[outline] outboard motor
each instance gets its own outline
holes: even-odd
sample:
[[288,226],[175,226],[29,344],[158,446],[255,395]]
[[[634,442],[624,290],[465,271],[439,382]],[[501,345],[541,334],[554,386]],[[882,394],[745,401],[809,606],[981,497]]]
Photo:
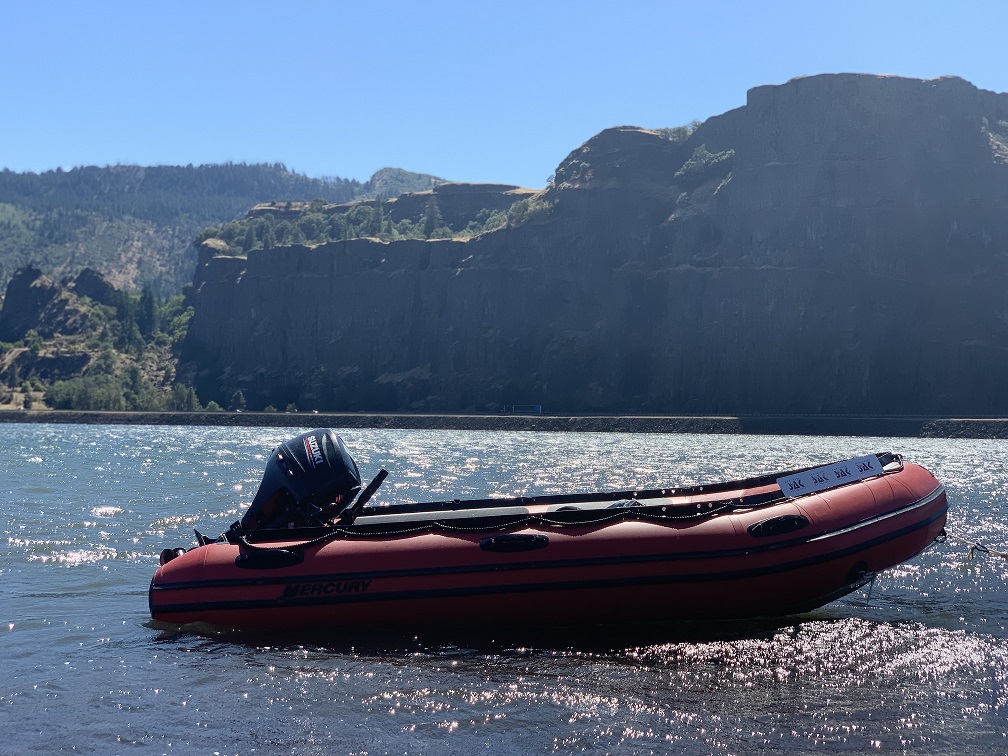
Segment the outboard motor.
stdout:
[[316,429],[285,442],[273,450],[265,469],[262,481],[250,507],[237,525],[243,530],[298,527],[321,525],[337,517],[350,506],[361,487],[359,470],[340,437],[330,429]]

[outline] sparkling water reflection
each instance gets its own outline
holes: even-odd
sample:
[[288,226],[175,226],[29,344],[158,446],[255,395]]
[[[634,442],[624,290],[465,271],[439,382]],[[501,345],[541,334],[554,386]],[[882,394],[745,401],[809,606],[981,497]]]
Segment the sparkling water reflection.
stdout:
[[[328,753],[612,752],[741,753],[832,751],[1008,753],[1008,598],[1006,561],[980,555],[970,562],[963,547],[947,543],[878,578],[873,587],[814,613],[779,623],[621,628],[545,629],[474,635],[266,638],[224,632],[197,634],[153,626],[146,610],[146,590],[161,548],[192,543],[192,527],[214,534],[226,528],[252,499],[269,449],[301,429],[184,428],[8,425],[0,427],[3,513],[0,715],[7,724],[0,752],[77,750],[85,752]],[[367,478],[384,465],[392,474],[377,499],[391,501],[701,483],[890,449],[930,468],[947,486],[951,507],[949,531],[1002,549],[1007,546],[1008,443],[996,441],[668,435],[490,433],[353,430],[343,434]]]

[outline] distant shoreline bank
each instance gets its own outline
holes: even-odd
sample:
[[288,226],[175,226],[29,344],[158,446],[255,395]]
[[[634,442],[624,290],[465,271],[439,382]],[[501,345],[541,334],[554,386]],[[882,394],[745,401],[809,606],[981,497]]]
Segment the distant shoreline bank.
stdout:
[[0,423],[16,423],[281,427],[381,428],[446,430],[581,432],[681,433],[787,435],[890,436],[953,438],[1008,438],[1008,418],[966,418],[891,416],[814,416],[792,415],[728,416],[645,416],[505,414],[317,413],[205,412],[118,412],[29,410],[0,412]]

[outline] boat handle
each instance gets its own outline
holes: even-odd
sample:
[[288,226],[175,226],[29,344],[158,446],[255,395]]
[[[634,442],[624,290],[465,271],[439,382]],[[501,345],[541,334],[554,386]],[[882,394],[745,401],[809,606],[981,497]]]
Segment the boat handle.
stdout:
[[276,569],[293,566],[302,563],[304,559],[304,553],[300,551],[295,551],[279,548],[262,548],[239,554],[235,560],[235,567],[243,569]]
[[530,534],[503,534],[482,538],[479,543],[481,550],[495,552],[519,552],[530,551],[545,548],[549,543],[549,539],[546,535]]
[[784,515],[762,521],[748,527],[747,532],[754,537],[768,537],[781,535],[789,533],[805,527],[809,524],[809,520],[804,515]]

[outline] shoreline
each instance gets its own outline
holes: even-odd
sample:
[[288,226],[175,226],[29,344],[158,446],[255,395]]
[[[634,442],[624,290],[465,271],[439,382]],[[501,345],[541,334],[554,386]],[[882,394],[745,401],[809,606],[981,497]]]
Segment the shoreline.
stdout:
[[918,416],[813,416],[791,415],[717,416],[645,416],[506,414],[337,413],[333,412],[304,413],[222,412],[126,412],[28,410],[24,411],[0,411],[0,423],[229,426],[234,427],[308,427],[501,431],[672,433],[782,435],[889,436],[915,437],[1008,439],[1008,418],[961,418]]

